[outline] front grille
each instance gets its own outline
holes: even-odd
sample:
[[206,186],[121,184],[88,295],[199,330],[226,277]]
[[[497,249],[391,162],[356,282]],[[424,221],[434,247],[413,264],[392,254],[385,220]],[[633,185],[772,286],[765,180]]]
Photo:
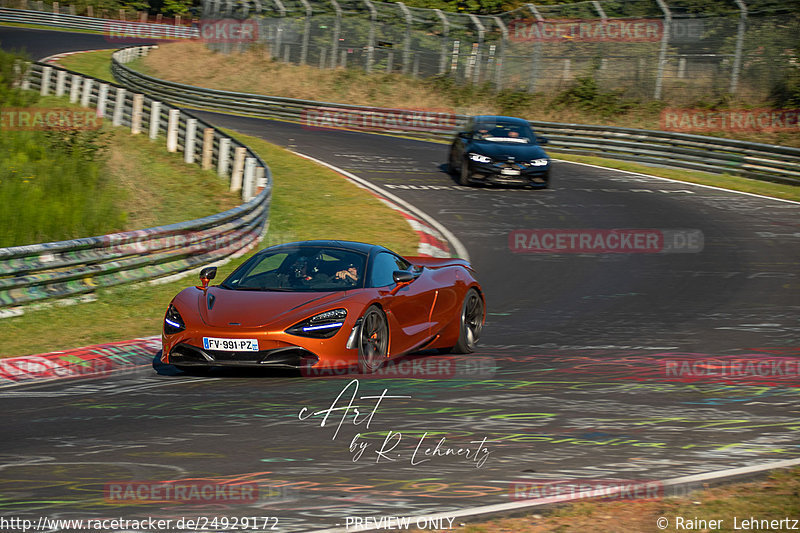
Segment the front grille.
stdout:
[[318,362],[319,358],[311,352],[302,348],[292,346],[254,352],[250,351],[242,352],[232,352],[212,350],[205,350],[189,344],[182,343],[175,346],[170,353],[170,364],[199,363],[210,366],[242,365],[247,366],[275,366],[299,368],[312,366]]

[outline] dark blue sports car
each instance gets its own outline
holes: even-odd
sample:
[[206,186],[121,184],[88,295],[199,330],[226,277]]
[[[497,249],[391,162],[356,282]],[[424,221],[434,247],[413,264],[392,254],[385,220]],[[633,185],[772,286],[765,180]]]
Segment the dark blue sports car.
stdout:
[[482,115],[470,118],[464,131],[459,132],[451,145],[449,157],[449,171],[457,177],[460,184],[483,183],[524,185],[531,187],[543,188],[548,187],[551,164],[550,159],[540,145],[547,142],[546,138],[535,135],[528,122],[523,119],[511,117]]

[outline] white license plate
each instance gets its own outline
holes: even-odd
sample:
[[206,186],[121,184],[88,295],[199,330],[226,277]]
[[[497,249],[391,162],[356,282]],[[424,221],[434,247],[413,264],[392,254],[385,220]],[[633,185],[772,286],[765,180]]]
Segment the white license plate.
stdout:
[[227,351],[259,351],[257,339],[237,339],[215,338],[210,338],[204,337],[203,340],[204,349],[208,350]]
[[520,170],[514,169],[502,169],[501,172],[502,175],[511,176],[516,176],[520,175]]

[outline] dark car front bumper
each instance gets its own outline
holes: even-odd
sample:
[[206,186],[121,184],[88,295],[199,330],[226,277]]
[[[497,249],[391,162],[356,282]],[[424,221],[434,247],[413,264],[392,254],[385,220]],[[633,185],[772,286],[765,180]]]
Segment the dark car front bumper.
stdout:
[[468,161],[469,179],[475,182],[503,185],[522,185],[536,187],[545,187],[549,184],[550,164],[543,166],[527,166],[517,163],[481,163],[471,160]]

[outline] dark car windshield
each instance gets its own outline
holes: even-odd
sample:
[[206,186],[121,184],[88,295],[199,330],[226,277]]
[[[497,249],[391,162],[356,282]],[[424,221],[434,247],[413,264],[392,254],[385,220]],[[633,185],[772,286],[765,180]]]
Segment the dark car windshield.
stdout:
[[254,256],[235,271],[220,285],[224,288],[238,290],[281,291],[302,291],[306,292],[346,290],[363,286],[363,276],[365,269],[366,255],[346,249],[323,247],[283,247],[272,251],[267,250]]
[[489,142],[524,144],[535,144],[535,136],[530,127],[523,123],[509,122],[499,122],[495,123],[480,123],[476,124],[472,139]]

